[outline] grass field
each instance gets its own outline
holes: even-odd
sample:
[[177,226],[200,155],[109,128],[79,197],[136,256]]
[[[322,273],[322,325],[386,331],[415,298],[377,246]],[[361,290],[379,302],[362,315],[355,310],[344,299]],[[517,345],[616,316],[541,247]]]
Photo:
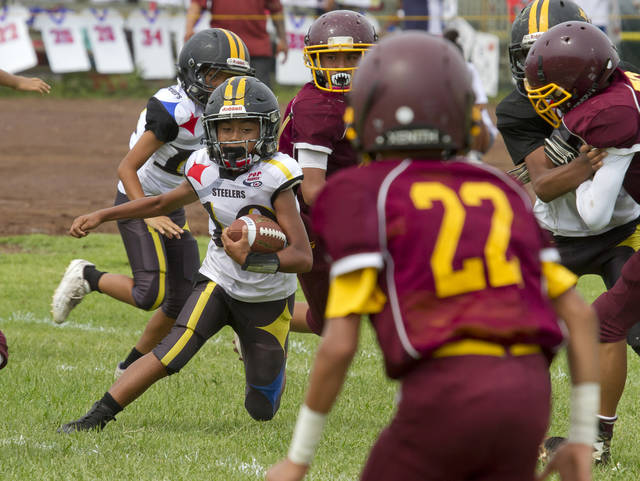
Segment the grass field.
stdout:
[[[130,274],[121,240],[115,235],[95,234],[84,240],[36,235],[0,239],[0,326],[10,343],[10,363],[0,374],[0,479],[5,480],[256,480],[263,479],[266,468],[286,453],[318,340],[314,335],[291,335],[286,392],[279,412],[272,422],[258,423],[251,419],[243,407],[244,385],[243,368],[231,346],[232,333],[228,327],[209,342],[180,374],[160,381],[121,414],[102,433],[56,434],[56,427],[83,414],[111,385],[115,366],[135,343],[149,315],[99,294],[90,294],[72,313],[68,322],[60,326],[53,323],[48,312],[51,296],[69,260],[79,257],[91,260],[102,270]],[[396,385],[384,378],[380,354],[369,327],[362,332],[361,347],[340,400],[331,414],[309,480],[356,480],[373,440],[392,415]],[[621,419],[616,428],[612,466],[594,468],[594,480],[640,480],[639,415],[637,411],[639,359],[629,350],[629,380],[619,413]],[[562,353],[551,367],[554,386],[554,411],[550,434],[563,435],[567,427],[569,381]],[[590,301],[603,289],[598,279],[589,277],[581,279],[580,289]],[[206,239],[199,239],[203,253]]]

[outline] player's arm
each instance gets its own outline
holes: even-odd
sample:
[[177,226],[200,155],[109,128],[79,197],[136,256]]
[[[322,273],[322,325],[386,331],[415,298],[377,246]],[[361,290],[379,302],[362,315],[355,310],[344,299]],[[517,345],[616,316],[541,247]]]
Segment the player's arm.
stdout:
[[31,91],[38,92],[42,94],[49,93],[51,89],[50,85],[38,78],[31,78],[12,74],[0,69],[0,85],[3,85],[19,91]]
[[302,169],[304,177],[300,188],[306,205],[312,206],[315,202],[318,195],[323,188],[326,182],[326,173],[328,161],[328,154],[324,152],[308,149],[297,149],[297,159]]
[[[150,157],[167,142],[174,140],[178,134],[178,127],[174,118],[167,112],[165,107],[152,96],[147,105],[145,130],[136,143],[122,160],[118,168],[118,174],[129,200],[135,200],[145,196],[137,172]],[[170,238],[179,237],[183,232],[182,227],[177,225],[167,216],[159,216],[145,219],[146,224],[160,233]]]
[[125,156],[120,163],[117,170],[119,178],[122,181],[127,195],[130,200],[134,200],[145,197],[137,172],[153,153],[159,149],[165,142],[157,138],[154,132],[150,130],[146,130],[140,137],[134,146]]
[[281,7],[280,2],[278,2],[279,10],[277,8],[271,11],[271,18],[276,31],[277,42],[276,45],[276,55],[277,57],[281,52],[283,55],[281,60],[283,64],[286,60],[288,55],[288,44],[283,12]]
[[238,264],[242,265],[245,270],[264,273],[287,272],[295,273],[302,272],[308,272],[312,268],[313,257],[308,237],[298,210],[296,200],[292,190],[288,188],[278,193],[273,202],[277,221],[287,237],[287,247],[275,253],[250,253],[247,231],[243,229],[242,238],[235,242],[228,236],[227,229],[223,231],[221,238],[226,251]]
[[201,15],[202,7],[198,0],[192,0],[187,10],[186,16],[185,29],[184,42],[188,41],[194,34],[194,27]]
[[626,153],[626,149],[607,149],[607,157],[604,161],[602,166],[595,174],[592,180],[586,180],[576,188],[576,199],[577,209],[582,219],[590,229],[597,230],[606,226],[611,220],[617,198],[621,189],[627,169],[634,155],[634,152]]
[[549,294],[558,317],[564,320],[569,331],[568,352],[569,367],[572,381],[570,425],[567,443],[561,447],[539,478],[544,480],[550,473],[558,471],[564,481],[590,481],[593,444],[596,438],[597,430],[596,416],[599,405],[600,387],[598,377],[599,373],[598,356],[598,320],[592,307],[586,303],[573,287],[567,287],[575,283],[575,276],[560,265],[551,262],[543,264],[543,271],[549,287]]
[[167,214],[183,206],[195,201],[199,198],[186,180],[174,189],[166,193],[156,196],[146,197],[108,208],[99,210],[92,213],[80,216],[75,219],[70,229],[69,234],[78,238],[86,236],[89,232],[105,222],[110,221],[129,218],[143,218]]
[[266,481],[290,481],[303,479],[311,462],[321,435],[327,415],[331,409],[343,385],[349,367],[357,350],[360,324],[360,315],[351,314],[344,317],[329,319],[324,330],[322,340],[316,355],[310,378],[308,390],[296,424],[288,457],[268,470]]
[[594,171],[592,167],[593,158],[599,155],[601,159],[605,154],[597,149],[592,151],[587,148],[572,161],[564,165],[555,166],[545,153],[544,146],[540,146],[525,157],[525,162],[527,166],[533,189],[537,197],[544,202],[549,202],[558,197],[574,190],[584,181],[593,175]]

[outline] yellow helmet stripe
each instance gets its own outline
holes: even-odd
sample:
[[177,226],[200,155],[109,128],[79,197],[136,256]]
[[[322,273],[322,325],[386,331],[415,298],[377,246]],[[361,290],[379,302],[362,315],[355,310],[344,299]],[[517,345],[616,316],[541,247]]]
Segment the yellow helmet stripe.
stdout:
[[233,58],[238,58],[238,47],[236,41],[236,40],[233,35],[236,35],[231,32],[225,29],[219,29],[224,32],[228,39],[229,44],[230,48],[230,57]]
[[243,43],[241,39],[238,35],[233,32],[230,32],[236,41],[237,45],[239,59],[246,60],[245,47],[244,49]]
[[539,31],[541,32],[545,32],[549,29],[548,24],[549,16],[548,16],[550,0],[544,0],[542,5],[540,14]]
[[233,81],[236,79],[232,77],[228,82],[227,86],[225,88],[224,97],[224,101],[223,105],[233,105],[233,103],[231,99],[233,99]]
[[538,32],[537,21],[537,8],[539,1],[540,0],[535,0],[535,1],[532,5],[529,14],[529,26],[528,30],[530,34]]
[[236,92],[236,96],[237,102],[233,103],[239,105],[244,105],[245,101],[246,78],[247,77],[240,77],[240,79],[238,83],[238,87]]

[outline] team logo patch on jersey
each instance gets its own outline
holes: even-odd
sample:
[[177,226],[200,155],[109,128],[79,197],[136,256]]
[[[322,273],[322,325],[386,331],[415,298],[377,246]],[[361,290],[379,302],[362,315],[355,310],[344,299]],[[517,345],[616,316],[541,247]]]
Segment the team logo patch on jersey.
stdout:
[[209,165],[197,164],[193,164],[187,173],[187,176],[192,178],[202,185],[201,179],[202,173],[208,166]]
[[261,175],[261,171],[256,171],[258,172],[250,172],[247,177],[247,179],[243,180],[243,184],[250,187],[260,187],[262,186],[262,182],[260,179]]
[[190,119],[185,122],[184,123],[179,125],[182,129],[183,128],[188,131],[193,135],[195,135],[195,130],[199,117],[195,117],[192,112],[191,115]]

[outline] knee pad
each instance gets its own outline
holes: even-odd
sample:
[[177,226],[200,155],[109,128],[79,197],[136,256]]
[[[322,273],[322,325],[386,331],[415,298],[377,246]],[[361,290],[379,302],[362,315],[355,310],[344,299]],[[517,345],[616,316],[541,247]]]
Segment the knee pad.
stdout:
[[132,290],[132,295],[137,307],[146,310],[155,310],[161,305],[165,297],[165,285],[164,278],[165,274],[157,271],[143,271],[134,273],[134,286]]
[[268,398],[261,392],[253,387],[249,387],[248,391],[245,397],[245,408],[254,420],[261,421],[268,421],[272,419],[277,411],[279,406],[279,402],[274,406]]

